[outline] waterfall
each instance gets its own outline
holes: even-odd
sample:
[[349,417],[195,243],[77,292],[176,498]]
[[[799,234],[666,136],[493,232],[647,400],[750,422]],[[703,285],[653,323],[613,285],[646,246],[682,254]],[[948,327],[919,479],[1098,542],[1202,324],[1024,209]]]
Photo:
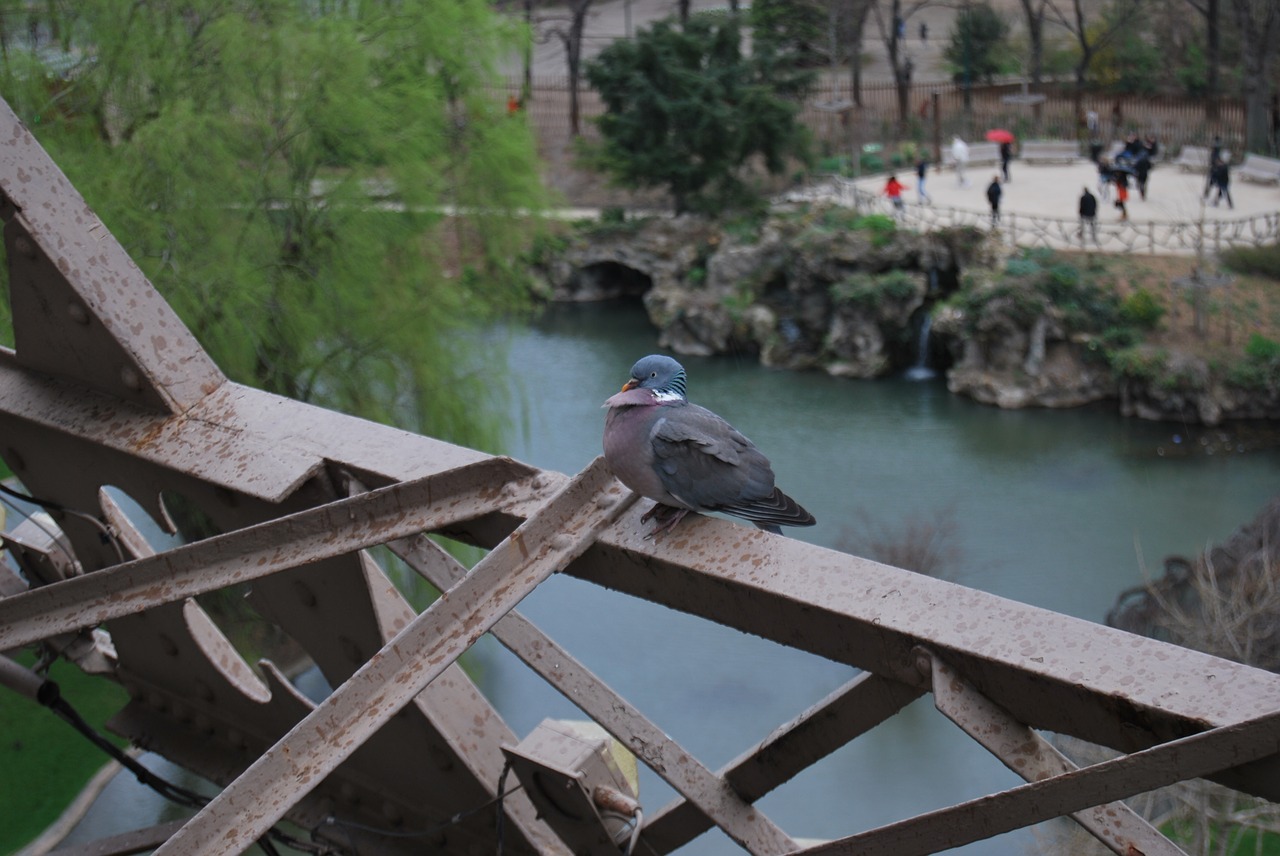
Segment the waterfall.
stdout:
[[931,306],[928,301],[935,295],[938,287],[937,268],[930,268],[928,272],[928,285],[926,293],[926,303],[919,311],[919,319],[914,346],[914,360],[912,365],[905,373],[906,378],[912,380],[931,380],[937,375],[930,362],[930,334],[932,323]]
[[915,347],[915,358],[913,364],[907,371],[905,375],[909,380],[926,380],[933,379],[937,374],[930,364],[930,343],[929,339],[932,322],[931,312],[926,308],[921,311],[921,318],[916,336]]

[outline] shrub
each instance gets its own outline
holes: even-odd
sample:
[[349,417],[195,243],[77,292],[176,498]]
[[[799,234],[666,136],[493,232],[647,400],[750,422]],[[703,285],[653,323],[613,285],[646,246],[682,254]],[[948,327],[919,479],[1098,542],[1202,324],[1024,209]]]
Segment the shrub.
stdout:
[[1163,350],[1155,350],[1136,346],[1118,350],[1111,353],[1109,361],[1113,371],[1118,377],[1132,380],[1151,381],[1157,378],[1161,373],[1165,364],[1167,355]]
[[1139,288],[1122,301],[1119,311],[1121,320],[1133,326],[1143,330],[1154,330],[1165,313],[1165,308],[1157,297],[1146,289]]
[[887,302],[908,300],[918,295],[921,289],[917,276],[902,270],[894,270],[879,275],[864,273],[856,273],[844,280],[833,284],[830,289],[831,296],[835,301],[854,303],[867,306],[875,306]]
[[1238,246],[1224,250],[1221,254],[1222,264],[1228,269],[1241,274],[1253,274],[1280,281],[1280,243],[1253,247]]
[[1255,332],[1250,337],[1245,347],[1245,354],[1250,360],[1264,362],[1280,362],[1280,343]]
[[880,214],[871,214],[856,218],[851,225],[851,229],[870,232],[873,247],[882,247],[890,242],[897,228],[896,224],[891,216]]

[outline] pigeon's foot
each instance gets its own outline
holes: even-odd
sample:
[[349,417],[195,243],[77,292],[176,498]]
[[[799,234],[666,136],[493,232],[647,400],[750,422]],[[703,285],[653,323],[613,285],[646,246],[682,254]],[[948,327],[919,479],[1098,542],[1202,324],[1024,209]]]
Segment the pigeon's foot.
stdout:
[[687,510],[655,502],[653,506],[641,516],[641,523],[647,523],[651,518],[658,520],[658,525],[649,533],[645,536],[645,540],[653,539],[672,530],[688,512]]

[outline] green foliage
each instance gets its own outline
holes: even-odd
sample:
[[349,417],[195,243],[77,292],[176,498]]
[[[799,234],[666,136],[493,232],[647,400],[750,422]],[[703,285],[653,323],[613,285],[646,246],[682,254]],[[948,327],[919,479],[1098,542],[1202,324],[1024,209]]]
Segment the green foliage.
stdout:
[[1245,348],[1245,355],[1251,360],[1265,362],[1280,363],[1280,342],[1275,341],[1260,334],[1255,333],[1250,336]]
[[995,75],[1011,71],[1008,59],[1014,55],[1007,45],[1009,30],[1007,22],[987,3],[979,3],[958,12],[944,56],[953,70],[953,79],[959,83],[983,80],[991,82]]
[[782,58],[785,65],[795,68],[812,66],[821,59],[821,51],[828,38],[828,14],[825,8],[812,0],[757,0],[750,5],[749,19],[752,30],[753,50],[767,50]]
[[1151,382],[1162,375],[1167,359],[1167,353],[1163,350],[1149,348],[1139,345],[1118,350],[1111,354],[1109,361],[1117,377],[1144,382]]
[[876,306],[891,302],[900,302],[918,296],[923,288],[918,280],[919,275],[902,270],[893,270],[880,274],[858,272],[837,283],[832,284],[830,291],[832,298],[838,302],[845,302],[868,306]]
[[1105,41],[1094,55],[1090,65],[1090,73],[1094,81],[1113,93],[1134,95],[1156,93],[1164,82],[1161,51],[1143,28],[1121,25],[1104,18],[1098,27],[1113,31],[1113,37]]
[[[524,212],[545,204],[533,139],[523,119],[508,117],[492,97],[493,65],[524,36],[478,0],[445,4],[383,0],[346,6],[337,15],[307,4],[214,0],[136,5],[126,14],[110,0],[37,5],[28,10],[73,39],[85,59],[56,101],[36,87],[16,87],[5,94],[98,214],[231,378],[238,382],[460,442],[493,446],[495,428],[479,417],[492,388],[474,361],[488,357],[466,344],[468,330],[498,314],[520,309],[526,295],[521,271],[511,264],[534,230]],[[22,73],[0,59],[8,82]],[[446,205],[463,214],[451,218],[434,213]],[[402,204],[375,208],[370,198]]]
[[1252,274],[1268,278],[1280,282],[1280,243],[1255,246],[1240,245],[1225,249],[1219,254],[1223,267],[1240,274]]
[[1280,343],[1261,334],[1253,333],[1245,345],[1243,359],[1237,361],[1230,366],[1227,375],[1229,381],[1242,388],[1260,390],[1273,390],[1280,389]]
[[1145,288],[1138,288],[1121,302],[1119,310],[1121,319],[1132,326],[1145,330],[1155,330],[1165,313],[1165,308],[1157,296]]
[[[110,759],[49,710],[11,691],[0,692],[0,733],[5,734],[0,746],[0,804],[4,806],[5,823],[0,824],[0,853],[15,853],[56,819],[97,770]],[[52,665],[48,677],[57,682],[63,695],[92,726],[105,733],[103,724],[128,701],[127,695],[120,686],[104,678],[89,676],[62,659]],[[36,658],[25,652],[15,657],[20,664],[29,668]],[[123,740],[108,736],[111,742],[124,746]]]
[[745,181],[747,163],[757,158],[771,174],[782,174],[790,157],[808,161],[808,136],[795,114],[808,81],[785,73],[785,62],[770,48],[744,56],[737,17],[697,14],[682,28],[671,18],[641,30],[634,39],[614,41],[586,66],[586,77],[602,98],[606,111],[598,120],[602,141],[587,160],[626,187],[665,187],[674,198],[676,210],[713,213],[760,206],[760,196]]

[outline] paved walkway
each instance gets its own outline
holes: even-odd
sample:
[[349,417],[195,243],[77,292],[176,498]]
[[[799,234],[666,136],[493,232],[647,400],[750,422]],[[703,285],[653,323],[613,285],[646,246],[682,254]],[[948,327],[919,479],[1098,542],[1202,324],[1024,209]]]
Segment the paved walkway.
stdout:
[[[1099,199],[1099,249],[1111,252],[1144,252],[1162,254],[1195,254],[1198,244],[1211,251],[1235,244],[1255,244],[1280,240],[1280,186],[1233,180],[1230,189],[1234,207],[1212,205],[1204,199],[1205,175],[1184,171],[1171,164],[1159,164],[1150,174],[1146,201],[1131,187],[1126,222],[1111,202]],[[1085,186],[1098,196],[1096,165],[1083,159],[1073,164],[1028,164],[1015,160],[1010,167],[1010,182],[1003,184],[1000,227],[1012,243],[1025,246],[1081,247],[1076,231],[1078,201]],[[961,185],[954,170],[930,171],[925,184],[932,203],[919,203],[914,169],[901,170],[896,176],[908,188],[903,195],[907,210],[898,216],[915,228],[965,224],[990,226],[990,209],[984,192],[999,170],[997,165],[969,166],[966,172],[967,185]],[[854,204],[854,190],[862,205],[894,213],[881,192],[888,175],[883,173],[847,182],[828,183],[800,195],[837,197],[846,204]]]
[[[1147,200],[1142,200],[1131,182],[1128,210],[1131,221],[1182,222],[1233,220],[1280,212],[1280,187],[1233,179],[1230,190],[1235,207],[1209,205],[1204,199],[1205,175],[1186,171],[1170,164],[1158,164],[1149,176]],[[1092,162],[1083,159],[1075,164],[1028,164],[1015,160],[1010,165],[1010,182],[1003,185],[1002,208],[1003,212],[1076,219],[1078,201],[1085,186],[1098,195],[1097,168]],[[999,173],[998,165],[970,166],[965,173],[970,186],[961,186],[954,171],[929,172],[925,186],[934,204],[990,212],[985,193],[993,177]],[[903,196],[910,203],[917,201],[915,169],[905,169],[896,175],[909,189]],[[855,181],[857,187],[878,193],[885,183],[885,174]],[[1099,223],[1120,221],[1120,211],[1099,201]]]

